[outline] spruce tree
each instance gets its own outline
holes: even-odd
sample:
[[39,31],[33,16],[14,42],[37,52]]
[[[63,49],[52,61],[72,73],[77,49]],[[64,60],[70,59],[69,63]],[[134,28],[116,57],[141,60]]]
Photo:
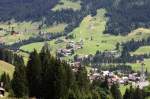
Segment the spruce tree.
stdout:
[[122,96],[120,91],[118,87],[118,85],[114,84],[112,85],[110,90],[114,99],[122,99]]
[[130,99],[129,96],[130,98],[130,94],[129,89],[126,89],[125,93],[123,97],[123,99]]
[[75,75],[72,70],[70,66],[64,61],[60,63],[64,66],[62,66],[65,71],[65,75],[64,73],[65,77],[64,79],[67,80],[65,82],[66,87],[67,85],[67,89],[72,89],[76,86],[75,83],[76,85],[75,80]]
[[129,98],[127,99],[134,99],[134,96],[135,90],[131,85],[130,87],[129,94]]
[[11,85],[10,78],[8,74],[4,72],[1,76],[1,80],[0,81],[4,83],[4,88],[8,93],[11,89]]
[[134,95],[134,99],[144,99],[143,91],[139,88],[139,85],[135,90]]
[[30,55],[29,60],[27,64],[27,68],[26,71],[28,83],[29,89],[29,96],[33,97],[34,96],[38,98],[42,96],[41,95],[42,91],[41,93],[42,76],[41,61],[39,56],[36,50],[34,50]]
[[76,78],[77,84],[81,90],[88,90],[89,88],[89,80],[87,76],[87,72],[85,67],[82,67],[80,66],[76,74]]
[[25,64],[22,64],[15,62],[16,65],[15,70],[11,84],[12,85],[12,89],[14,93],[14,96],[18,98],[24,97],[28,95],[27,81],[26,77],[26,73],[25,69],[26,69],[24,65]]
[[90,84],[89,80],[87,76],[87,72],[85,67],[80,66],[78,69],[77,73],[76,74],[76,80],[78,91],[80,93],[76,94],[81,98],[78,99],[91,99],[92,95],[91,91],[90,90]]
[[49,87],[50,89],[49,80],[50,82],[49,78],[50,80],[49,75],[51,72],[51,66],[52,62],[50,61],[51,59],[50,51],[48,45],[46,45],[48,44],[44,45],[39,55],[40,56],[41,64],[42,68],[41,66],[42,72],[42,89],[41,87],[42,92],[42,96],[44,97],[48,97],[49,95],[49,91],[46,91],[49,89],[50,91]]

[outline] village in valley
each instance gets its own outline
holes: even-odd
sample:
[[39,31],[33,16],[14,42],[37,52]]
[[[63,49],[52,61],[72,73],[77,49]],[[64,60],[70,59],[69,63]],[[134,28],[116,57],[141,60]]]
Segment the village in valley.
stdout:
[[[123,86],[127,87],[129,86],[140,87],[138,88],[142,89],[150,84],[149,81],[149,76],[148,72],[145,67],[145,65],[143,61],[140,60],[136,62],[139,62],[140,71],[136,72],[136,71],[129,70],[129,71],[125,69],[121,69],[121,68],[117,70],[104,70],[91,64],[90,68],[88,70],[88,75],[90,82],[97,80],[103,80],[103,81],[107,80],[107,81],[110,86],[114,84],[119,84],[119,86]],[[83,40],[79,41],[81,42],[75,42],[70,40],[64,39],[66,40],[59,39],[55,42],[57,43],[64,42],[68,43],[66,44],[66,48],[59,49],[58,48],[56,56],[61,58],[73,55],[78,49],[82,49],[84,44]],[[93,60],[94,56],[92,55],[78,55],[72,60],[68,61],[68,65],[69,63],[71,67],[73,71],[73,72],[77,72],[79,68],[84,67],[83,62],[84,60],[88,59]],[[121,55],[122,54],[118,51],[112,50],[114,51],[104,51],[104,56],[111,57],[119,58]]]
[[[88,77],[91,83],[95,80],[100,80],[104,81],[106,80],[110,86],[113,84],[119,84],[120,86],[124,86],[126,87],[131,85],[137,87],[138,85],[140,89],[142,89],[147,86],[149,85],[148,77],[148,73],[146,71],[145,65],[141,60],[140,62],[141,66],[139,67],[141,68],[139,72],[131,71],[132,70],[127,71],[123,69],[111,70],[104,70],[98,67],[102,64],[106,64],[105,63],[101,63],[95,64],[89,63],[90,67],[87,71],[88,71]],[[58,44],[63,42],[65,43],[65,47],[63,48],[58,48],[56,51],[56,56],[61,59],[63,60],[64,57],[69,57],[75,54],[75,52],[79,50],[84,48],[84,40],[82,39],[81,38],[78,42],[71,39],[69,39],[66,37],[64,38],[59,38],[55,40],[55,44]],[[94,57],[94,55],[75,55],[73,59],[66,60],[71,67],[73,71],[73,72],[77,72],[79,68],[84,67],[86,68],[86,65],[82,63],[86,60],[88,60],[93,61]],[[120,58],[121,56],[121,52],[117,50],[107,51],[107,50],[103,52],[103,57],[112,58],[110,57],[116,58]],[[51,35],[44,33],[39,32],[39,36],[40,36],[46,40],[50,40]],[[0,97],[3,97],[5,93],[5,89],[3,87],[3,82],[1,82],[0,87]],[[15,31],[13,27],[12,26],[11,35],[14,36],[20,35],[20,33]],[[1,44],[3,44],[2,37],[1,38]],[[89,39],[92,40],[92,36],[90,36]],[[0,29],[1,31],[5,31],[7,30]],[[44,42],[47,44],[47,41]],[[16,42],[20,42],[22,41],[18,41]],[[7,32],[9,32],[8,30]]]
[[[141,70],[140,72],[136,72],[120,69],[113,71],[106,70],[102,70],[99,68],[94,67],[94,66],[88,70],[88,75],[90,82],[94,81],[95,80],[107,80],[108,84],[111,85],[115,83],[121,85],[125,86],[129,86],[131,85],[136,87],[139,86],[139,88],[143,89],[145,87],[149,85],[148,74],[148,72],[146,70],[145,65],[142,61],[141,64]],[[82,58],[80,57],[79,57],[76,62],[70,63],[70,65],[73,71],[76,72],[77,72],[79,68],[83,66],[82,63]],[[83,57],[85,58],[89,57],[87,56]]]
[[[113,85],[117,85],[122,96],[124,95],[126,90],[131,88],[131,86],[136,89],[137,88],[139,92],[145,90],[145,88],[149,88],[147,93],[150,94],[150,54],[150,28],[143,28],[144,21],[138,24],[143,27],[140,27],[137,28],[134,22],[129,24],[122,24],[127,22],[123,17],[123,22],[114,23],[119,19],[113,20],[109,19],[113,14],[108,12],[108,8],[96,8],[97,6],[92,8],[92,4],[86,5],[86,0],[82,4],[80,0],[59,0],[64,2],[57,3],[63,8],[63,4],[78,1],[79,6],[86,6],[82,8],[88,12],[77,10],[73,10],[69,7],[65,7],[66,10],[62,9],[57,11],[53,11],[49,14],[54,14],[54,16],[46,17],[42,16],[40,20],[36,22],[32,21],[19,21],[12,19],[9,21],[0,23],[0,63],[1,63],[1,60],[14,66],[11,71],[8,72],[9,68],[7,70],[4,65],[1,71],[1,64],[0,65],[0,77],[3,72],[5,72],[10,76],[9,80],[13,79],[15,70],[15,57],[18,62],[22,62],[25,70],[26,76],[28,71],[25,68],[33,69],[31,68],[27,67],[31,65],[35,70],[34,64],[46,67],[41,69],[40,79],[41,81],[46,78],[45,75],[48,76],[53,75],[57,77],[53,79],[60,79],[65,82],[66,80],[69,73],[65,73],[67,70],[65,66],[67,65],[69,67],[70,71],[77,75],[81,68],[85,68],[85,73],[91,87],[94,81],[100,81],[108,84],[109,87],[107,91],[112,91],[110,90]],[[9,91],[5,87],[5,83],[0,79],[0,98],[7,97]],[[89,91],[95,95],[99,92],[103,94],[103,92],[111,97],[112,92],[105,93],[103,89],[101,91],[100,85],[95,85],[100,88],[100,92],[93,89]],[[81,91],[77,92],[68,88],[69,95],[76,96],[76,93],[81,93],[79,96],[82,96],[82,93],[87,94]],[[33,61],[33,66],[30,62],[32,54],[34,55],[36,52],[36,59],[41,62]],[[115,0],[115,2],[121,2],[121,0]],[[52,10],[55,10],[59,8],[57,4],[56,8]],[[113,24],[109,24],[108,21],[112,21]],[[110,31],[107,31],[108,27],[111,28]],[[106,99],[104,98],[93,98],[96,99]],[[121,26],[121,25],[125,27],[125,31]],[[47,99],[45,98],[40,98],[40,97],[36,99]],[[118,4],[120,3],[114,3],[113,6]],[[51,65],[56,67],[49,68]],[[56,99],[65,99],[63,98],[53,98]],[[142,5],[144,3],[140,3],[138,6]],[[120,11],[117,10],[114,15]],[[57,87],[54,80],[54,86]],[[78,18],[80,21],[75,22]],[[47,91],[51,90],[46,87]],[[56,74],[60,72],[60,76]],[[41,56],[40,50],[42,53],[42,49],[43,51]],[[44,71],[45,68],[49,70]],[[72,97],[71,97],[71,99],[77,99]],[[96,5],[96,2],[92,3]],[[72,6],[75,3],[71,3]],[[135,20],[133,19],[127,18],[131,20]],[[43,48],[49,48],[44,50]],[[92,97],[87,99],[93,99]],[[127,32],[126,28],[129,29]],[[46,57],[45,60],[42,58]],[[48,71],[47,74],[44,72]],[[116,29],[113,31],[114,27]],[[59,80],[55,80],[59,82],[60,84]],[[48,86],[52,86],[47,84]],[[52,88],[55,90],[56,88]],[[62,77],[61,72],[63,75]],[[73,83],[76,84],[77,82]]]

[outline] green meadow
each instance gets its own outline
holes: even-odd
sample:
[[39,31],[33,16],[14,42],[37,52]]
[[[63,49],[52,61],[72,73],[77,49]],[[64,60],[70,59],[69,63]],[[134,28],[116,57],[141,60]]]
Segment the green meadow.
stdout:
[[8,73],[11,78],[12,78],[14,70],[14,66],[5,62],[0,60],[0,75],[5,72]]
[[[139,62],[135,63],[129,63],[129,65],[131,65],[133,70],[138,71],[142,70],[141,69],[141,63]],[[144,67],[145,69],[146,72],[146,68],[150,73],[150,59],[144,59],[143,63],[146,65]]]
[[60,0],[59,4],[58,4],[51,10],[56,11],[64,9],[68,9],[79,10],[81,9],[80,1],[66,0]]
[[[107,34],[103,34],[103,33],[105,29],[106,23],[108,20],[109,19],[105,17],[106,10],[104,9],[101,9],[97,10],[97,15],[92,17],[91,15],[86,16],[82,21],[79,26],[80,27],[75,28],[69,35],[73,35],[74,38],[72,39],[70,39],[70,41],[72,40],[77,42],[83,40],[84,46],[83,44],[83,48],[76,51],[75,53],[78,54],[86,55],[89,54],[95,54],[97,50],[103,51],[108,50],[114,50],[116,46],[116,43],[119,42],[121,43],[122,42],[130,41],[131,39],[140,40],[149,36],[150,36],[150,30],[148,29],[139,28],[139,29],[132,31],[132,33],[126,36],[115,36]],[[34,48],[38,50],[40,50],[43,45],[44,42],[36,43],[35,43],[22,46],[20,49],[31,52]],[[64,48],[66,44],[66,42],[58,43],[60,44],[55,44],[56,39],[51,41],[48,41],[52,49],[52,52],[55,53],[57,49],[64,47],[62,48]],[[61,37],[61,39],[64,39],[64,37]]]
[[134,52],[131,53],[135,55],[150,54],[150,46],[143,46],[139,48]]
[[63,32],[64,30],[67,26],[67,24],[65,23],[61,23],[59,24],[54,24],[51,26],[49,26],[43,29],[42,31],[47,32],[54,33]]
[[[4,42],[8,45],[10,45],[21,40],[25,40],[30,38],[31,37],[38,35],[38,34],[40,30],[38,28],[41,23],[42,22],[24,22],[18,23],[20,22],[14,22],[10,24],[9,25],[6,21],[5,23],[0,23],[0,28],[2,28],[6,30],[8,31],[1,31],[0,32],[0,37],[1,35],[0,41],[3,42]],[[63,32],[65,28],[68,25],[64,23],[59,23],[61,24],[54,24],[50,26],[45,26],[41,31],[50,33],[54,33]],[[13,27],[13,30],[19,33],[19,34],[13,35],[12,36],[10,32],[7,32],[12,30]]]
[[[19,49],[26,51],[31,52],[35,49],[39,52],[40,52],[42,47],[44,46],[45,42],[36,42],[38,43],[33,43],[26,45],[23,46]],[[55,44],[56,40],[52,40],[54,41],[50,41],[46,42],[50,45],[51,52],[54,56],[55,54],[57,49],[60,48],[65,48],[65,43],[64,42],[57,44]]]

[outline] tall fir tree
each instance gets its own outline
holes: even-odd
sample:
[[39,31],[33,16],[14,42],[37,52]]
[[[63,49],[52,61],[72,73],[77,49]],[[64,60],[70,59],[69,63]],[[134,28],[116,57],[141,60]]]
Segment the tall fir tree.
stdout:
[[1,80],[0,81],[4,83],[4,88],[8,93],[11,89],[11,85],[10,78],[8,74],[4,72],[1,76]]
[[49,83],[49,79],[47,78],[49,78],[49,74],[51,70],[51,66],[52,62],[50,61],[51,57],[50,50],[49,51],[49,46],[46,44],[45,44],[42,49],[39,55],[40,56],[41,64],[42,68],[41,66],[42,72],[42,89],[41,87],[42,92],[42,96],[44,97],[48,97],[49,95],[48,91],[47,91],[49,88],[50,87]]
[[85,67],[81,66],[77,69],[79,70],[76,72],[76,80],[77,88],[79,89],[75,90],[79,92],[77,92],[77,96],[79,96],[79,99],[91,99],[92,98],[92,94],[90,88],[90,84],[89,80],[87,76],[87,72]]
[[13,92],[15,97],[19,98],[23,97],[28,96],[28,89],[26,75],[26,69],[23,63],[18,63],[16,60],[15,62],[15,71],[13,75],[13,78],[11,83]]
[[134,95],[134,99],[145,99],[144,96],[142,89],[139,88],[139,85],[135,90]]
[[41,93],[42,79],[42,75],[41,62],[40,58],[36,50],[34,50],[30,55],[29,60],[27,64],[26,72],[27,76],[28,83],[29,89],[29,95],[30,97],[34,97],[34,96],[38,98],[42,97],[41,96],[42,91]]
[[111,87],[110,91],[111,91],[113,98],[114,99],[122,99],[122,97],[121,93],[117,84],[113,84]]
[[130,93],[129,89],[126,89],[124,96],[123,94],[123,99],[130,99],[129,96],[130,98]]
[[76,74],[76,78],[77,84],[81,90],[89,90],[89,80],[87,76],[87,72],[85,67],[80,66]]

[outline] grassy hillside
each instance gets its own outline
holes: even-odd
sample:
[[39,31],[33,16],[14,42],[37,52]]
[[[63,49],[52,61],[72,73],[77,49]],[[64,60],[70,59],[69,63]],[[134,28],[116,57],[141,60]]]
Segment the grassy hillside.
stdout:
[[8,73],[10,76],[11,77],[12,77],[14,70],[14,66],[1,60],[0,61],[0,75],[4,72]]
[[67,9],[80,10],[81,8],[80,1],[66,0],[60,0],[58,4],[53,8],[51,9],[54,11],[62,10],[63,9]]
[[55,24],[51,26],[49,26],[43,29],[42,31],[53,33],[63,32],[64,30],[67,26],[67,24],[65,23],[61,23],[59,24]]
[[[78,41],[83,40],[84,44],[83,47],[84,48],[77,51],[76,52],[77,54],[81,54],[85,55],[90,54],[96,54],[94,53],[98,50],[102,51],[107,50],[114,50],[117,42],[124,42],[132,40],[130,39],[140,40],[144,38],[146,38],[150,36],[150,29],[148,29],[140,28],[133,31],[129,35],[125,36],[115,36],[107,34],[103,34],[103,32],[105,29],[106,23],[108,20],[109,19],[104,16],[106,12],[106,10],[104,9],[99,9],[98,11],[97,9],[97,14],[98,15],[94,16],[89,15],[84,18],[78,27],[71,32],[70,35],[73,35],[74,38],[69,40]],[[35,47],[38,51],[43,46],[44,42],[40,43],[35,43],[27,45],[21,47],[22,51],[23,50],[31,52]],[[58,43],[60,44],[55,44],[55,40],[47,42],[50,44],[50,45],[52,49],[52,52],[55,53],[56,49],[60,48],[65,47],[66,43],[67,42]],[[63,36],[62,39],[64,39]],[[91,39],[92,37],[92,41]]]
[[[136,71],[140,71],[141,69],[141,63],[135,63],[133,64],[129,64],[133,67],[131,68]],[[149,67],[150,63],[150,59],[144,59],[143,63],[145,64],[145,68],[144,66],[145,70],[147,69],[150,73],[150,65]]]
[[[40,51],[43,46],[45,42],[36,42],[38,43],[33,43],[26,45],[23,46],[19,49],[30,52],[34,50],[32,49],[36,49],[39,53]],[[53,41],[49,41],[48,44],[49,44],[51,49],[51,53],[55,55],[57,49],[60,48],[65,48],[65,43],[64,42],[57,44],[55,44],[56,40],[51,40]]]
[[[27,39],[34,36],[38,35],[39,31],[39,29],[38,28],[41,23],[42,22],[18,22],[20,23],[16,22],[11,22],[13,23],[9,24],[6,22],[4,23],[0,23],[0,28],[4,28],[2,29],[7,30],[5,31],[0,31],[0,36],[1,36],[0,40],[1,42],[5,42],[7,44],[12,44],[18,41]],[[43,32],[54,33],[63,32],[65,28],[66,26],[67,28],[67,24],[63,23],[59,23],[61,24],[56,24],[49,26],[45,26],[42,30]],[[16,35],[11,35],[10,32],[7,32],[10,31],[11,31],[13,27],[14,31],[18,32],[20,34]]]
[[150,46],[143,46],[141,47],[131,54],[137,55],[146,54],[150,54]]

